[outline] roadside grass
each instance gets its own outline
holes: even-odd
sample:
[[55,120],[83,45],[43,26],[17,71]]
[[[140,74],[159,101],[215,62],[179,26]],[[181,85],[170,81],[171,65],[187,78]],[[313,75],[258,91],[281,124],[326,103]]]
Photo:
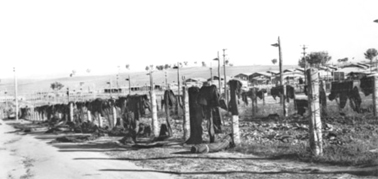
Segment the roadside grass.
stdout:
[[[370,112],[358,113],[352,110],[348,102],[346,107],[340,111],[336,102],[332,101],[327,101],[327,116],[322,116],[322,122],[323,126],[331,126],[335,129],[328,131],[323,128],[323,155],[318,157],[312,157],[308,137],[304,140],[294,140],[287,143],[279,141],[256,140],[252,141],[247,138],[242,139],[242,144],[231,151],[247,154],[251,154],[268,157],[268,158],[296,160],[305,162],[309,162],[345,166],[367,166],[378,165],[378,151],[374,152],[371,150],[378,149],[378,129],[376,129],[378,121]],[[262,104],[259,104],[260,109],[256,116],[252,117],[251,107],[241,108],[242,113],[241,126],[243,122],[258,124],[264,123],[287,124],[292,124],[296,123],[303,124],[308,124],[308,118],[295,115],[290,115],[294,109],[293,103],[289,103],[289,116],[283,121],[281,117],[275,118],[265,118],[270,114],[278,113],[282,115],[282,107],[277,102],[271,101],[263,107]],[[299,136],[308,134],[308,130],[277,130],[273,132],[283,135]],[[365,109],[372,109],[371,96],[362,96],[363,100],[361,107]],[[326,135],[334,135],[339,143],[334,143]]]

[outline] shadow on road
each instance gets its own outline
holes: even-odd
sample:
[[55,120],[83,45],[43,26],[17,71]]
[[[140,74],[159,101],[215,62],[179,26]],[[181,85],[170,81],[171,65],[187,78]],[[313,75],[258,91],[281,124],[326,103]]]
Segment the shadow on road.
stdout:
[[360,176],[377,176],[378,172],[378,170],[376,169],[371,169],[356,171],[345,170],[335,171],[322,171],[315,169],[293,170],[268,171],[237,171],[233,170],[225,171],[215,171],[197,172],[199,171],[191,172],[193,171],[187,172],[168,171],[154,170],[142,170],[122,169],[102,169],[99,171],[112,172],[153,172],[170,174],[181,175],[214,175],[235,174],[261,174],[265,175],[286,174],[312,174],[317,175],[322,174],[326,175],[333,174],[350,174]]
[[133,158],[74,158],[74,160],[117,160],[136,161],[140,161],[153,160],[157,160],[174,159],[202,159],[221,160],[270,160],[272,159],[264,158],[236,158],[229,157],[225,158],[219,157],[215,157],[197,156],[170,156],[168,157],[156,157],[139,159]]

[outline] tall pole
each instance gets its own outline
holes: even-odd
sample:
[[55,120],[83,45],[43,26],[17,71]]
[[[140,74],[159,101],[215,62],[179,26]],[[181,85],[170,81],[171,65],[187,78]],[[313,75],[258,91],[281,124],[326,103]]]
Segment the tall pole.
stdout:
[[226,49],[223,49],[223,59],[224,75],[224,89],[226,100],[226,104],[228,104],[229,100],[227,88],[227,83],[226,70],[225,55],[226,57],[225,52]]
[[112,82],[110,78],[109,83],[109,87],[110,85],[109,90],[110,98],[112,95]]
[[212,71],[212,67],[210,65],[210,73],[211,85],[213,82],[213,76]]
[[178,95],[180,95],[180,87],[181,89],[180,80],[180,69],[179,71],[180,67],[180,63],[178,61],[177,66],[177,74],[178,88]]
[[153,71],[151,70],[149,74],[150,76],[150,95],[152,110],[151,108],[152,114],[152,118],[151,122],[152,128],[153,132],[152,130],[154,136],[157,137],[159,136],[159,127],[157,115],[157,109],[156,96],[154,91],[153,82]]
[[283,88],[282,102],[283,108],[283,115],[285,118],[286,114],[286,104],[285,100],[286,92],[286,87],[283,82],[283,78],[282,61],[283,61],[282,58],[282,52],[280,40],[280,37],[278,37],[278,41],[279,55],[279,62],[280,78],[280,84]]
[[117,80],[117,91],[119,88],[119,78],[120,70],[120,66],[118,66]]
[[306,78],[307,74],[306,76],[307,66],[307,62],[305,58],[306,56],[306,50],[307,48],[304,44],[302,47],[303,51],[304,52],[302,52],[305,65],[304,68],[305,85],[307,85],[307,76]]
[[15,67],[13,68],[14,74],[14,82],[15,98],[15,114],[16,112],[15,116],[17,122],[18,120],[18,92],[17,85],[18,87],[17,82],[17,78],[16,71]]
[[218,78],[219,92],[220,96],[221,94],[221,90],[222,92],[221,87],[221,82],[220,77],[221,79],[220,75],[221,71],[220,73],[220,64],[219,51],[217,52],[218,66]]
[[165,84],[167,90],[168,88],[167,75],[167,69],[165,69]]
[[280,79],[280,85],[283,85],[283,78],[282,61],[281,50],[280,37],[278,37],[278,42],[279,56],[279,65]]
[[153,91],[154,87],[153,86],[153,82],[152,69],[149,74],[150,76],[150,90]]
[[129,89],[129,95],[131,95],[131,82],[130,75],[128,75]]

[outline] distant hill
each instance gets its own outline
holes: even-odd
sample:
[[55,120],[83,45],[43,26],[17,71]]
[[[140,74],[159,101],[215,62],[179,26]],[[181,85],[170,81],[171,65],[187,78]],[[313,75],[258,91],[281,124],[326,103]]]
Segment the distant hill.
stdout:
[[[29,79],[20,79],[18,82],[18,86],[19,94],[22,95],[38,92],[44,92],[51,91],[50,84],[57,81],[64,85],[63,91],[67,88],[79,90],[81,87],[83,90],[94,89],[98,90],[109,87],[107,82],[111,81],[114,88],[117,84],[117,74],[113,75],[91,76],[79,76],[60,78],[43,80]],[[226,76],[234,76],[243,72],[247,73],[260,72],[270,70],[279,70],[278,65],[256,65],[252,66],[238,66],[226,67],[227,71]],[[119,86],[127,86],[129,83],[125,80],[130,74],[131,81],[131,85],[134,86],[149,84],[149,77],[146,72],[135,72],[131,73],[121,73],[119,76]],[[180,70],[180,75],[189,78],[195,77],[210,78],[210,67],[185,67]],[[0,86],[1,96],[5,90],[10,94],[14,93],[13,79],[2,79]],[[165,71],[155,71],[153,76],[155,84],[164,84],[165,76]],[[169,69],[167,72],[168,83],[177,82],[177,69]],[[296,65],[285,65],[282,69],[287,69],[296,68]],[[217,67],[212,67],[213,75],[217,75]],[[223,69],[222,67],[221,72],[223,77]],[[80,82],[84,83],[80,86]]]

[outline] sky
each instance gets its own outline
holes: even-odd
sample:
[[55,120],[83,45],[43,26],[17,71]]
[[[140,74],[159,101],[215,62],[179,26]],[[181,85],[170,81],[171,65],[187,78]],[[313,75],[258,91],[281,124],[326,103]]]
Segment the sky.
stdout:
[[[334,0],[330,1],[314,0],[266,0],[262,1],[240,0],[227,1],[219,0],[192,0],[188,1],[166,0],[140,0],[136,1],[120,0],[105,1],[91,0],[67,0],[61,1],[45,0],[2,0],[0,4],[0,79],[13,77],[13,67],[16,67],[18,78],[39,78],[68,77],[73,70],[78,75],[96,75],[135,71],[143,71],[147,65],[161,65],[187,61],[191,65],[199,64],[203,61],[214,66],[218,65],[213,59],[217,57],[217,51],[223,58],[222,49],[226,49],[226,58],[234,65],[272,65],[271,59],[278,59],[278,48],[271,46],[280,36],[283,65],[295,65],[302,54],[302,45],[308,46],[306,52],[327,51],[335,64],[337,59],[348,57],[352,61],[364,61],[364,52],[369,48],[378,48],[378,23],[373,22],[378,16],[378,1],[374,0],[355,1],[349,0]],[[126,64],[130,64],[130,69],[125,68]]]

